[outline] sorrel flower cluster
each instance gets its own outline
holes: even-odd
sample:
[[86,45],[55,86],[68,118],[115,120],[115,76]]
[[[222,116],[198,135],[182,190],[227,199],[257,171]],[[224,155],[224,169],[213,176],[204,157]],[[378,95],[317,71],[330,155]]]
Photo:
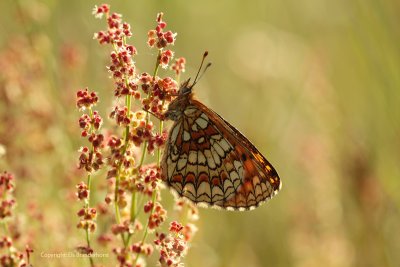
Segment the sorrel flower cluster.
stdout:
[[[164,266],[178,266],[182,257],[187,250],[187,243],[197,228],[189,222],[197,219],[197,209],[180,201],[176,203],[179,215],[190,223],[184,226],[173,220],[167,234],[161,234],[163,225],[170,217],[161,202],[160,190],[162,186],[160,165],[162,149],[166,141],[167,133],[163,128],[163,122],[156,118],[162,118],[169,104],[177,93],[179,76],[185,69],[185,58],[179,58],[171,66],[175,78],[157,76],[160,68],[169,68],[175,53],[169,47],[175,43],[176,33],[166,29],[167,24],[163,19],[163,12],[157,15],[155,29],[148,31],[147,42],[149,47],[157,50],[154,72],[139,72],[134,59],[138,52],[135,46],[127,43],[128,39],[133,36],[130,25],[122,20],[122,15],[110,12],[110,6],[103,4],[92,11],[97,18],[106,17],[107,29],[96,33],[94,37],[101,45],[108,45],[112,48],[108,70],[114,84],[113,94],[116,99],[109,115],[117,127],[101,133],[102,120],[98,112],[92,109],[99,99],[97,94],[86,89],[77,91],[77,107],[86,111],[79,120],[79,125],[82,130],[81,136],[86,138],[90,145],[80,149],[79,167],[88,173],[88,181],[77,184],[77,198],[85,202],[84,206],[78,213],[80,220],[78,227],[86,230],[86,245],[79,248],[85,248],[88,253],[94,251],[90,239],[90,234],[96,230],[96,209],[90,206],[90,197],[94,189],[91,185],[92,174],[103,167],[107,168],[107,175],[104,179],[108,192],[103,203],[98,205],[104,210],[98,216],[110,214],[104,206],[114,206],[114,223],[108,231],[100,234],[98,240],[101,245],[110,244],[120,266],[144,266],[145,258],[153,254],[154,247],[160,251],[159,263]],[[154,231],[156,234],[154,243],[147,243],[147,237]],[[169,241],[179,245],[170,247]],[[94,266],[92,259],[90,265]],[[151,156],[147,161],[146,156]]]
[[0,208],[0,221],[6,231],[6,235],[0,236],[0,266],[11,266],[26,267],[30,266],[30,254],[34,251],[27,245],[24,252],[20,252],[14,245],[13,235],[9,232],[8,227],[8,223],[13,216],[13,210],[16,205],[16,201],[13,194],[15,188],[13,180],[14,180],[14,176],[10,173],[4,171],[0,176],[0,197],[1,201]]
[[[76,186],[76,194],[79,200],[83,202],[83,206],[77,213],[79,220],[77,227],[84,230],[86,234],[86,244],[77,247],[79,251],[85,254],[91,254],[93,251],[90,240],[91,233],[95,232],[97,226],[96,222],[97,212],[96,208],[90,206],[91,181],[93,173],[100,169],[103,165],[104,161],[102,152],[104,137],[100,132],[100,128],[102,124],[103,120],[97,111],[92,108],[98,103],[99,99],[96,92],[91,92],[86,88],[83,90],[78,90],[76,103],[78,109],[82,111],[83,113],[79,119],[79,126],[81,129],[81,136],[87,140],[89,145],[80,148],[80,152],[78,168],[83,169],[87,172],[87,179],[86,183],[82,181]],[[93,258],[89,257],[90,266],[94,266]]]

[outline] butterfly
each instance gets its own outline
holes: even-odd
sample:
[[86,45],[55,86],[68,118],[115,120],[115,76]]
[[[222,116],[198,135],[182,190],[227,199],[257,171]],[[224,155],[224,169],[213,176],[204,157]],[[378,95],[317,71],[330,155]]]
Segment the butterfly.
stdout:
[[[276,170],[245,136],[219,115],[196,99],[193,94],[193,88],[196,83],[199,71],[194,82],[190,85],[190,79],[182,83],[176,97],[169,105],[164,117],[174,122],[168,137],[161,164],[162,179],[179,197],[187,199],[200,206],[219,208],[230,210],[248,210],[256,208],[262,203],[276,195],[282,184]],[[199,72],[207,54],[206,51]]]

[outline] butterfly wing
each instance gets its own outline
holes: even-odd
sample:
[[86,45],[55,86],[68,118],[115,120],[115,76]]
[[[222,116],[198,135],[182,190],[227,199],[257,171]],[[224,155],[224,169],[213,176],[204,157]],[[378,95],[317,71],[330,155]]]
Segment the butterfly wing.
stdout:
[[230,209],[244,210],[254,208],[273,196],[279,191],[281,184],[278,174],[272,166],[246,137],[216,113],[196,100],[191,100],[191,104],[186,107],[180,119],[175,122],[171,130],[165,151],[162,166],[163,178],[169,186],[173,188],[180,197],[184,197],[198,204],[203,204]]

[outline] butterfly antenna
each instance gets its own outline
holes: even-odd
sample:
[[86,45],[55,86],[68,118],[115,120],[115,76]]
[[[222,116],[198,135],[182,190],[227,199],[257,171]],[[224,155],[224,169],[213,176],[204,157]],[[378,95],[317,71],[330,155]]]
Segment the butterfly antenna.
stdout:
[[[191,87],[193,87],[204,74],[207,69],[211,66],[211,62],[210,64],[209,62],[203,70],[201,74],[200,73],[200,72],[204,63],[205,58],[208,56],[208,51],[205,51],[203,55],[203,57],[199,68],[193,83]],[[200,74],[200,77],[199,75]]]

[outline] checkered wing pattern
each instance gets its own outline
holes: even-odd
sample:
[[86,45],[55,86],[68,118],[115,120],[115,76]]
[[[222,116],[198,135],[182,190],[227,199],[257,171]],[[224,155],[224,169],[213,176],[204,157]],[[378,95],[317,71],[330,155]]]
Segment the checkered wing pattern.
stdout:
[[252,209],[274,196],[280,190],[281,182],[277,173],[273,167],[246,137],[216,113],[198,101],[191,99],[189,103],[185,104],[180,115],[176,120],[170,131],[162,163],[162,176],[166,183],[180,196],[200,205],[233,210],[245,210]]

